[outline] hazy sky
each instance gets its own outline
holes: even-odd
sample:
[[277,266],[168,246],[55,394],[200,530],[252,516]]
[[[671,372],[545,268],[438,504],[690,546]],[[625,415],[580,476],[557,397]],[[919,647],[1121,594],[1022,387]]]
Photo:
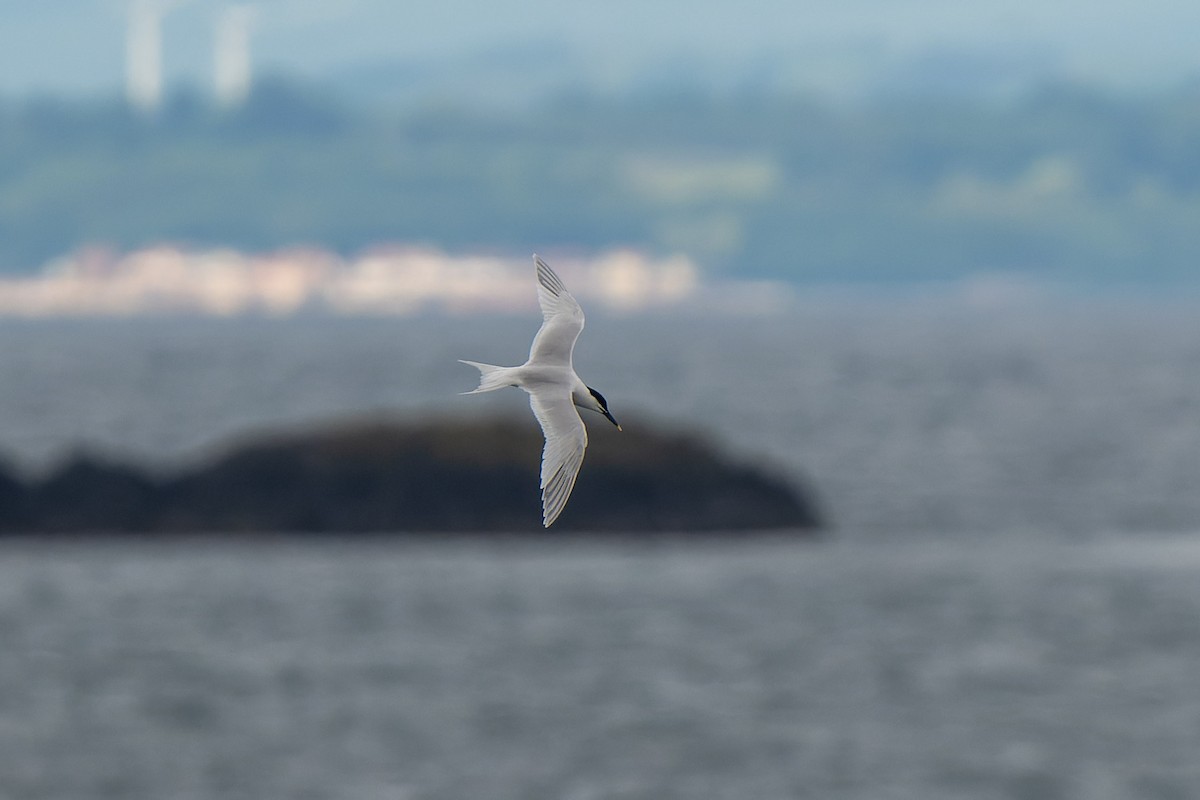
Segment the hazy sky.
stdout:
[[[1026,48],[1053,62],[1063,74],[1119,86],[1170,85],[1200,74],[1200,49],[1195,42],[1200,27],[1200,2],[1193,0],[1009,0],[982,3],[957,0],[736,0],[681,0],[577,2],[558,0],[442,0],[436,3],[408,3],[389,0],[257,0],[253,58],[257,66],[319,78],[354,66],[399,59],[456,58],[483,51],[545,43],[575,49],[601,69],[608,64],[637,67],[678,53],[747,62],[762,54],[817,54],[904,57],[932,48],[968,52]],[[52,3],[0,0],[0,93],[19,94],[37,91],[67,93],[119,91],[123,75],[126,0],[56,0]],[[175,0],[164,27],[167,76],[206,84],[211,67],[212,29],[217,11],[228,3],[211,0]]]

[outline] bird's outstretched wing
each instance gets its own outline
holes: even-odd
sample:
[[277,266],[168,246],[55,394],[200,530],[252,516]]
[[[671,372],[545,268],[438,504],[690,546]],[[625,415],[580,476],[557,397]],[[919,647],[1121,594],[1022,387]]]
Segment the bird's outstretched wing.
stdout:
[[540,257],[534,255],[538,284],[538,299],[543,313],[544,321],[533,341],[530,352],[530,361],[546,365],[570,366],[572,353],[576,341],[584,326],[584,315],[578,303],[566,289],[561,279]]
[[569,392],[544,390],[530,393],[531,406],[545,436],[545,441],[541,466],[541,482],[543,509],[543,525],[548,528],[560,515],[570,495],[581,467],[587,443],[585,427],[576,410]]

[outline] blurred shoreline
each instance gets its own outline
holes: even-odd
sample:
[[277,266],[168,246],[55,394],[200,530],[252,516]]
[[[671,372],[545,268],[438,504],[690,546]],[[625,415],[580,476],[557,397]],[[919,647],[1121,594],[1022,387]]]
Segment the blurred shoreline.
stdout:
[[[0,277],[0,318],[138,317],[179,315],[225,317],[251,315],[282,317],[302,314],[406,316],[425,313],[466,314],[536,312],[536,295],[530,290],[531,260],[480,254],[454,256],[437,250],[410,245],[379,245],[349,259],[318,247],[291,248],[267,253],[245,253],[230,248],[196,249],[164,244],[123,253],[104,247],[88,247],[49,263],[38,275]],[[690,308],[728,313],[759,314],[781,310],[792,293],[782,282],[726,280],[716,284],[703,281],[695,264],[682,254],[658,259],[627,248],[587,257],[569,256],[554,259],[556,268],[565,276],[579,299],[593,309],[623,313]]]
[[[537,314],[536,295],[530,290],[530,257],[475,253],[454,254],[413,244],[382,244],[347,258],[321,247],[305,246],[256,253],[227,248],[204,249],[166,243],[125,252],[102,246],[87,247],[54,260],[34,275],[0,275],[0,322],[28,320],[212,319],[365,318]],[[1044,279],[1016,272],[984,272],[938,281],[810,283],[709,277],[682,253],[660,258],[635,249],[615,249],[585,257],[573,252],[549,256],[592,315],[629,315],[779,317],[794,313],[850,312],[880,309],[929,313],[1038,310],[1057,305],[1068,311],[1127,306],[1137,311],[1155,307],[1168,309],[1200,303],[1200,285],[1153,282],[1092,284]]]

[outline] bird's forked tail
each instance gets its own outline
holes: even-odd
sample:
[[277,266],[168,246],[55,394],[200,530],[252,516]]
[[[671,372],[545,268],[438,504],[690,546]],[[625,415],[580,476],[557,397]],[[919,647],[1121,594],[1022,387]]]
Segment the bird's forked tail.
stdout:
[[476,367],[480,372],[480,384],[477,389],[460,394],[468,394],[488,392],[514,385],[512,380],[508,373],[512,368],[492,365],[459,359],[461,363]]

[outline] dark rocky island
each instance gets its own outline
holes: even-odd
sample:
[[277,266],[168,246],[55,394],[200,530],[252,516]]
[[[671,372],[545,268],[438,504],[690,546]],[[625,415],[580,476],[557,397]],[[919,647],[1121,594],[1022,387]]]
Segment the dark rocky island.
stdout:
[[[40,480],[24,482],[0,471],[0,531],[33,533],[374,532],[542,532],[537,477],[542,439],[536,425],[524,420],[429,422],[362,421],[300,432],[284,432],[246,440],[197,465],[164,475],[85,455],[74,458]],[[624,432],[593,431],[583,469],[565,513],[550,531],[643,532],[737,532],[772,529],[815,530],[821,522],[812,497],[780,479],[728,459],[694,436],[650,431],[635,423]]]

